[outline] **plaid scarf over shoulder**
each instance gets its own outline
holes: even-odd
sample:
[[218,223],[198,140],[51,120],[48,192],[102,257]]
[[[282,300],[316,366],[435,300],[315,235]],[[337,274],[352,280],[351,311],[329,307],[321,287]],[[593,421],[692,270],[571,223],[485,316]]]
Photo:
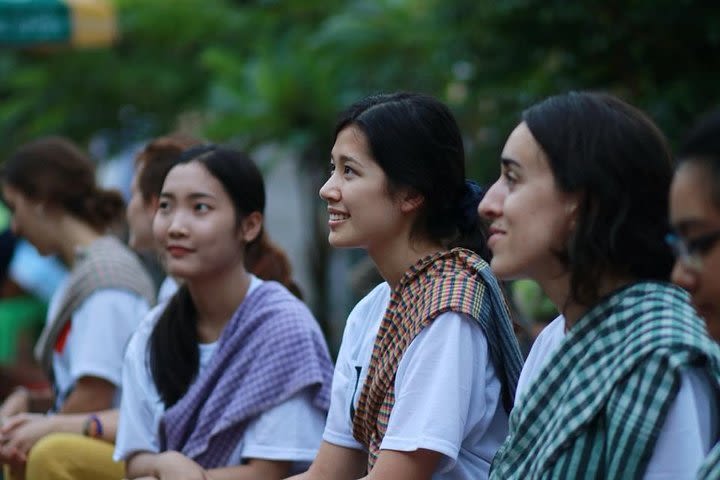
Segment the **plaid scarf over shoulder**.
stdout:
[[618,291],[584,315],[573,327],[511,414],[509,437],[494,459],[490,479],[634,479],[643,477],[669,410],[679,389],[682,371],[690,366],[705,366],[714,380],[720,378],[720,349],[706,334],[704,324],[689,304],[687,294],[678,287],[659,282],[640,282]]
[[310,391],[313,406],[328,412],[333,368],[322,331],[309,309],[283,286],[273,281],[265,281],[246,297],[223,330],[214,353],[205,369],[179,401],[165,412],[160,422],[160,445],[162,451],[177,450],[206,468],[216,468],[224,466],[240,442],[250,422],[301,391]]
[[380,448],[394,403],[394,384],[398,366],[404,353],[415,337],[440,314],[451,311],[468,315],[478,323],[486,335],[492,361],[502,385],[503,402],[507,410],[511,408],[522,362],[518,344],[513,332],[508,310],[500,289],[486,262],[469,250],[457,248],[422,259],[406,273],[393,291],[375,341],[366,379],[361,392],[353,421],[353,436],[369,449],[368,471],[372,469],[379,454]]
[[[68,284],[53,318],[47,322],[35,347],[35,357],[52,378],[52,367],[53,349],[60,333],[71,318],[74,311],[78,309],[87,298],[95,292],[102,289],[118,289],[132,292],[146,299],[151,307],[155,302],[155,287],[151,278],[135,254],[115,237],[107,235],[96,240],[85,249],[78,253],[74,267],[69,275]],[[97,321],[104,321],[102,317]]]

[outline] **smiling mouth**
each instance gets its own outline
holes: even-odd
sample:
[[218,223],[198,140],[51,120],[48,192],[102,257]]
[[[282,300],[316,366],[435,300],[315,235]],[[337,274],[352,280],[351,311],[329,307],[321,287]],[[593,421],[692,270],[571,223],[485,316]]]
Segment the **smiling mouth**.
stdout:
[[329,216],[329,220],[333,222],[342,221],[347,219],[351,217],[350,216],[345,214],[334,213],[330,213]]
[[191,250],[183,247],[168,247],[167,250],[172,256],[183,256],[188,254],[191,253]]

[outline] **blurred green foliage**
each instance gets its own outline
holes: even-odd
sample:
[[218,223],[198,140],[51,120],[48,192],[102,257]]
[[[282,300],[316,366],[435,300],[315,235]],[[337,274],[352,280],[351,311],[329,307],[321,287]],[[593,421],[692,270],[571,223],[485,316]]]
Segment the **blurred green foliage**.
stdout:
[[0,52],[0,154],[38,135],[54,131],[83,141],[100,128],[119,128],[128,109],[148,120],[148,135],[172,130],[181,112],[196,112],[206,136],[215,140],[232,140],[249,146],[273,140],[295,148],[310,165],[324,165],[330,148],[333,119],[340,109],[367,93],[401,89],[418,90],[437,95],[452,106],[466,135],[471,176],[487,182],[495,175],[498,153],[520,110],[546,95],[570,89],[588,88],[614,91],[649,112],[674,141],[694,117],[718,102],[720,91],[714,85],[720,42],[720,11],[712,2],[685,0],[586,0],[574,2],[539,0],[470,1],[410,0],[258,0],[250,1],[206,0],[116,0],[122,38],[115,47],[101,50],[7,50]]
[[[0,50],[0,158],[18,145],[42,134],[59,133],[83,142],[99,131],[118,132],[118,145],[174,130],[179,120],[193,124],[199,133],[215,141],[231,141],[248,149],[271,141],[298,153],[316,187],[322,181],[331,146],[334,118],[340,110],[366,94],[401,89],[423,91],[445,100],[456,114],[465,135],[470,177],[487,183],[495,178],[502,144],[524,108],[545,96],[571,89],[597,89],[615,92],[650,113],[674,143],[696,116],[720,103],[720,90],[715,86],[720,48],[720,9],[712,2],[697,0],[499,0],[174,0],[115,0],[122,39],[112,48],[93,50],[62,49]],[[317,289],[326,286],[328,243],[320,239],[311,252]],[[317,224],[317,212],[308,212],[310,225]],[[323,308],[315,306],[322,320]]]

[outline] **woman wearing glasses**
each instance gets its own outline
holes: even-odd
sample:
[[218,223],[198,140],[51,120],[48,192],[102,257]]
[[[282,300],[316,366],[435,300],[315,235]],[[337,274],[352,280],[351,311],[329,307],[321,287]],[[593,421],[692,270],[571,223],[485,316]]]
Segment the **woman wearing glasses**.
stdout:
[[720,342],[720,133],[720,109],[701,120],[690,133],[678,155],[678,165],[670,192],[670,220],[675,233],[667,236],[678,258],[672,276],[674,282],[684,288],[691,294],[693,303],[699,314],[705,319],[711,336]]
[[671,157],[663,135],[643,113],[611,95],[575,92],[548,98],[526,110],[502,150],[502,176],[489,190],[478,209],[491,222],[489,244],[493,252],[492,269],[501,280],[526,277],[536,280],[563,314],[541,333],[524,366],[509,424],[509,437],[494,459],[491,479],[637,479],[692,479],[718,437],[718,411],[714,396],[720,361],[716,344],[707,337],[702,320],[695,314],[685,291],[669,283],[674,257],[664,238],[669,229],[667,218],[667,194],[673,174]]
[[[672,275],[672,280],[689,292],[696,310],[705,319],[708,330],[716,341],[720,341],[720,109],[705,117],[691,130],[678,154],[678,166],[670,190],[670,221],[675,233],[668,235],[667,239],[678,257]],[[703,466],[699,478],[707,479],[720,478],[720,446],[716,445]],[[719,420],[715,418],[714,427],[718,426]]]

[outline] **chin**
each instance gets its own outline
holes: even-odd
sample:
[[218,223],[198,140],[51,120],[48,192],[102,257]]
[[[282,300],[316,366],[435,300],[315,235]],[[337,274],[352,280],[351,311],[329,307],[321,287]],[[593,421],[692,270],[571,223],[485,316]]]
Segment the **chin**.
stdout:
[[332,247],[337,248],[351,248],[357,246],[352,242],[347,240],[349,239],[345,239],[340,235],[334,234],[332,231],[328,236],[328,242]]
[[513,280],[522,276],[514,269],[513,270],[512,265],[508,265],[507,262],[503,262],[502,257],[493,256],[490,265],[493,272],[496,277],[501,280]]

